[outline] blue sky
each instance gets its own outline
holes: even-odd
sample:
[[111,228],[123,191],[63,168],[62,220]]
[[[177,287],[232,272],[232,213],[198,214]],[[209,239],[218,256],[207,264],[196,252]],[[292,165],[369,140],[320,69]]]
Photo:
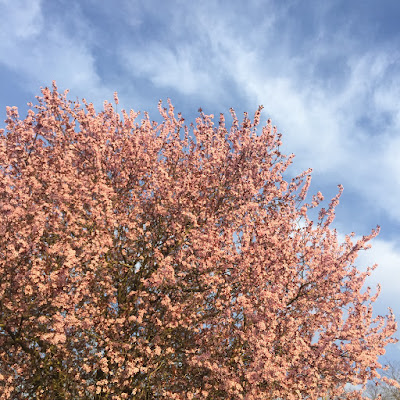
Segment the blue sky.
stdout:
[[[321,190],[327,200],[336,195],[338,183],[345,185],[334,225],[342,236],[353,231],[358,235],[368,234],[378,223],[382,229],[371,250],[360,255],[356,264],[363,268],[375,262],[379,264],[369,282],[382,284],[382,293],[374,309],[383,315],[390,306],[400,318],[400,26],[400,4],[399,0],[287,1],[207,1],[115,0],[111,2],[88,0],[76,2],[56,0],[0,0],[0,110],[5,120],[5,106],[18,106],[23,117],[27,109],[26,103],[39,94],[41,86],[50,86],[55,79],[60,90],[70,89],[70,99],[86,97],[100,110],[104,99],[112,101],[114,91],[118,92],[122,108],[147,111],[153,119],[158,119],[157,102],[169,98],[188,122],[195,119],[199,106],[207,113],[228,113],[232,106],[240,116],[246,110],[252,115],[260,104],[264,105],[263,122],[270,117],[283,135],[283,151],[296,154],[291,176],[310,167],[314,170],[311,192]],[[387,359],[400,361],[400,344],[387,347]]]

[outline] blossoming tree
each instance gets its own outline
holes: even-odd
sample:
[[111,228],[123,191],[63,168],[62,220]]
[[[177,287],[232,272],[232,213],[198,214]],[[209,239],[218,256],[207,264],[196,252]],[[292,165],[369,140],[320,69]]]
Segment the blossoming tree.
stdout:
[[180,113],[176,117],[171,103],[166,110],[159,105],[163,123],[151,122],[147,113],[139,123],[136,111],[118,113],[107,101],[102,112],[97,114],[92,104],[72,102],[53,85],[52,91],[46,87],[24,120],[19,118],[17,108],[7,108],[6,129],[0,132],[0,399],[298,399],[339,396],[360,397],[362,391],[344,392],[345,383],[364,384],[370,379],[379,379],[377,360],[397,329],[393,314],[372,318],[372,304],[377,296],[362,288],[373,267],[362,273],[353,265],[358,251],[368,248],[367,242],[377,234],[377,230],[357,241],[348,236],[339,244],[335,230],[330,228],[342,189],[313,224],[307,210],[318,207],[323,198],[321,192],[305,203],[310,180],[310,170],[288,182],[282,176],[293,159],[280,154],[281,137],[269,122],[258,132],[261,107],[251,121],[246,114],[241,124],[231,109],[233,123],[228,130],[222,113],[216,126],[212,115],[201,112],[194,125],[186,126]]

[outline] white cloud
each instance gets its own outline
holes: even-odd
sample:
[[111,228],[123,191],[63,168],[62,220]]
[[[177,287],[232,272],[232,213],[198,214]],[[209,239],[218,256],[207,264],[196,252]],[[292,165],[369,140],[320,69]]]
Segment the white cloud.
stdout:
[[19,4],[11,3],[6,0],[0,0],[0,26],[2,27],[0,31],[0,37],[1,41],[13,42],[15,40],[24,39],[36,36],[43,30],[43,18],[41,12],[41,0],[22,0],[17,3]]
[[381,296],[384,301],[384,303],[393,308],[397,308],[400,300],[399,286],[400,278],[400,249],[399,244],[392,241],[387,241],[377,238],[372,241],[372,245],[371,249],[359,253],[359,257],[357,258],[356,265],[364,266],[371,266],[375,263],[379,264],[377,268],[366,281],[372,287],[379,283],[382,287]]
[[207,73],[201,70],[198,66],[200,60],[191,47],[184,45],[174,49],[170,49],[158,44],[148,44],[145,49],[139,50],[131,50],[125,48],[121,53],[126,62],[127,71],[133,75],[149,79],[155,86],[160,87],[172,88],[177,91],[185,95],[196,93],[203,91],[208,94],[211,87],[211,80]]
[[[19,73],[21,78],[20,85],[31,90],[32,94],[36,94],[40,86],[47,86],[51,85],[52,80],[56,80],[61,90],[69,88],[74,95],[85,96],[95,103],[101,104],[105,98],[112,99],[112,90],[107,89],[96,70],[95,60],[88,45],[83,39],[84,35],[71,36],[67,31],[60,18],[50,22],[45,19],[41,7],[41,2],[26,2],[26,7],[17,7],[9,1],[2,5],[1,14],[6,27],[1,29],[2,37],[0,44],[0,53],[4,55],[0,62],[12,71]],[[77,8],[70,8],[71,13],[77,12]]]

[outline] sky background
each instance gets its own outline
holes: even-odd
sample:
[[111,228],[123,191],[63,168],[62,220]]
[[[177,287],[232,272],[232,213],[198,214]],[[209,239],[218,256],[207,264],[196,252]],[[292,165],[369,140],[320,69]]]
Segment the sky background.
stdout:
[[[281,1],[231,0],[227,1],[131,0],[96,1],[26,0],[0,0],[0,127],[4,127],[5,106],[17,106],[23,118],[28,108],[26,104],[40,94],[40,87],[49,86],[55,79],[60,90],[70,89],[69,99],[86,98],[100,111],[104,100],[113,101],[113,91],[119,92],[120,108],[149,111],[151,119],[158,120],[157,101],[170,98],[177,112],[182,112],[187,122],[194,121],[200,106],[206,114],[228,114],[232,106],[240,118],[246,110],[253,116],[259,104],[263,104],[262,125],[269,117],[283,135],[283,152],[296,154],[295,162],[289,171],[292,176],[308,168],[313,167],[311,193],[322,192],[328,202],[337,192],[337,184],[345,185],[334,226],[342,237],[353,231],[361,237],[379,224],[382,232],[372,243],[372,249],[360,255],[356,263],[361,268],[379,263],[368,283],[382,285],[381,296],[375,304],[376,314],[386,314],[389,306],[400,319],[400,2],[396,0]],[[380,361],[400,361],[400,344],[387,346],[387,353]]]

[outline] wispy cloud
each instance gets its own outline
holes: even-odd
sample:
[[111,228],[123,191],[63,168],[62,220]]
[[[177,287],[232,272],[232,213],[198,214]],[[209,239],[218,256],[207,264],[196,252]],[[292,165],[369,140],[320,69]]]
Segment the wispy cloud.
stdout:
[[1,0],[0,3],[2,9],[1,18],[2,29],[0,31],[0,36],[3,46],[14,41],[23,40],[40,34],[43,28],[43,18],[41,12],[41,0],[33,1],[22,0],[17,8],[16,4],[11,4],[4,0]]
[[197,54],[194,49],[187,45],[184,45],[174,49],[166,48],[157,43],[150,44],[140,51],[130,51],[126,49],[121,53],[126,62],[127,72],[138,78],[142,78],[150,80],[156,87],[167,88],[172,88],[177,92],[186,95],[202,92],[207,93],[212,89],[212,81],[206,71],[203,71],[199,65],[201,55]]
[[[24,87],[28,87],[35,95],[41,85],[50,85],[52,80],[56,80],[63,89],[67,88],[76,93],[81,93],[94,101],[112,97],[112,91],[107,89],[97,71],[95,60],[92,52],[79,33],[72,35],[66,29],[61,16],[45,17],[43,10],[44,4],[40,1],[23,1],[23,4],[18,7],[8,1],[1,4],[1,22],[3,26],[1,30],[0,51],[3,56],[0,61],[4,65],[11,70],[20,74],[21,79],[19,84]],[[77,10],[72,7],[69,11],[73,14]]]

